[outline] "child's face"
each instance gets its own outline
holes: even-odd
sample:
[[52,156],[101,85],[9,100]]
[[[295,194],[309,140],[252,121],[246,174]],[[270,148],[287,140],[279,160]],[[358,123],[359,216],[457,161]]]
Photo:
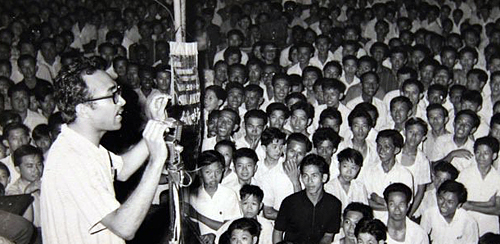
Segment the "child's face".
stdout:
[[342,225],[342,227],[347,238],[351,239],[355,239],[355,228],[358,222],[363,218],[363,214],[361,212],[355,211],[348,211],[346,214],[345,218],[343,218]]
[[55,99],[54,98],[52,94],[48,94],[43,100],[44,101],[40,101],[40,106],[42,110],[48,114],[52,114],[55,109],[56,105]]
[[416,85],[411,84],[409,85],[405,85],[407,86],[403,87],[403,96],[409,98],[412,103],[413,106],[416,106],[421,98],[420,90],[419,89]]
[[282,156],[284,148],[284,140],[274,139],[272,143],[269,143],[266,147],[265,145],[266,157],[267,157],[271,158],[269,159],[277,160]]
[[387,162],[394,158],[394,157],[397,153],[397,149],[394,144],[391,138],[387,138],[381,137],[377,142],[377,152],[382,162]]
[[344,71],[346,74],[353,75],[355,74],[358,68],[357,62],[355,60],[349,59],[344,62]]
[[239,83],[244,84],[246,80],[245,81],[245,77],[244,70],[240,69],[232,69],[230,73],[229,74],[228,80],[231,82],[235,82]]
[[310,125],[311,119],[309,119],[305,111],[301,109],[297,109],[293,111],[291,118],[290,124],[293,131],[294,132],[301,133],[305,132],[308,126]]
[[354,118],[351,126],[351,130],[353,134],[353,139],[361,140],[365,140],[371,128],[371,126],[369,124],[367,119],[363,117],[356,117],[358,118]]
[[230,136],[235,129],[236,123],[236,119],[234,114],[230,112],[226,111],[222,111],[219,116],[219,118],[217,124],[217,135],[224,138]]
[[405,134],[406,140],[405,138],[405,143],[411,147],[415,148],[418,147],[423,140],[426,135],[424,134],[424,130],[420,125],[416,124],[414,125],[412,125],[405,129]]
[[291,88],[290,87],[287,81],[283,79],[277,79],[274,86],[274,95],[277,101],[283,101],[289,93]]
[[442,64],[451,69],[452,68],[453,68],[456,62],[456,56],[454,52],[450,52],[448,51],[443,53],[443,56],[441,56],[441,60]]
[[243,199],[241,201],[241,209],[243,213],[243,217],[248,218],[255,218],[258,214],[262,206],[262,204],[258,199],[258,198],[253,195],[248,195]]
[[258,92],[251,91],[247,91],[246,93],[245,91],[245,106],[247,110],[254,109],[258,109],[262,101],[262,97],[259,96]]
[[243,104],[245,98],[244,93],[245,92],[239,89],[230,89],[232,90],[228,91],[227,100],[228,107],[229,107],[237,111],[239,107]]
[[379,87],[379,84],[375,75],[370,75],[370,74],[365,76],[362,82],[362,92],[366,95],[370,97],[373,97],[376,93]]
[[331,107],[336,108],[339,106],[339,102],[342,97],[343,93],[342,95],[338,90],[334,89],[327,89],[323,91],[323,93],[324,99],[327,106],[327,107]]
[[154,83],[153,74],[149,72],[144,72],[141,79],[141,87],[144,89],[152,89],[153,83]]
[[453,179],[452,178],[451,175],[447,172],[442,171],[438,171],[431,174],[432,182],[434,186],[435,189],[438,189],[444,181]]
[[239,180],[249,182],[254,175],[257,169],[256,162],[254,161],[250,158],[244,157],[240,157],[234,162],[235,166],[235,172]]
[[286,160],[291,162],[298,166],[306,154],[307,149],[305,144],[304,143],[292,140],[287,144],[286,151]]
[[477,63],[477,59],[475,59],[472,53],[468,52],[461,56],[459,61],[462,66],[464,70],[471,70],[476,63]]
[[455,134],[454,136],[458,138],[467,138],[471,133],[473,129],[475,129],[473,126],[473,118],[463,113],[460,117],[456,118],[455,123],[454,130]]
[[208,90],[205,92],[204,105],[205,109],[210,112],[216,109],[220,106],[221,102],[222,101],[218,99],[214,91],[210,90]]
[[312,55],[312,54],[309,48],[303,47],[302,47],[298,49],[298,62],[304,65],[306,65],[308,64],[310,59]]
[[215,67],[215,78],[218,80],[223,81],[227,80],[227,72],[228,66],[225,64],[221,64]]
[[330,162],[332,156],[336,149],[331,141],[327,140],[323,140],[325,141],[320,142],[316,149],[316,151],[318,155],[323,157],[327,162]]
[[481,92],[483,87],[486,84],[480,81],[478,76],[476,75],[470,75],[468,76],[467,77],[467,83],[466,85],[469,90],[473,90]]
[[360,167],[357,165],[351,160],[347,160],[339,163],[339,170],[340,172],[339,177],[343,178],[345,182],[346,181],[349,182],[356,178],[356,177],[360,170]]
[[245,122],[245,126],[246,136],[252,139],[257,140],[259,139],[262,133],[265,126],[264,122],[261,118],[257,118],[251,117]]
[[200,177],[205,188],[216,188],[221,180],[224,170],[222,166],[219,162],[215,162],[211,164],[203,167],[202,168],[200,172]]
[[36,74],[37,70],[36,64],[30,60],[23,60],[20,64],[19,69],[25,78],[34,78]]
[[27,145],[30,141],[30,139],[29,135],[27,135],[23,129],[19,128],[20,129],[11,130],[8,135],[7,139],[9,147],[12,152],[16,150],[18,148],[23,145]]
[[432,130],[437,131],[441,130],[445,125],[447,121],[446,122],[446,117],[444,116],[444,112],[440,109],[433,109],[435,110],[430,110],[427,115],[428,118],[428,122],[432,129]]
[[233,244],[253,244],[257,243],[258,239],[258,237],[256,236],[252,236],[249,231],[238,229],[236,229],[232,231],[230,238],[230,243]]
[[490,147],[486,145],[483,144],[478,146],[474,153],[476,161],[479,167],[484,168],[490,167],[492,163],[497,157],[497,153],[494,153]]
[[360,244],[370,244],[385,243],[385,242],[381,240],[380,242],[378,241],[377,240],[372,234],[368,233],[360,233],[358,234],[357,243]]
[[43,151],[44,153],[48,151],[52,143],[52,142],[49,136],[44,136],[35,141],[35,145]]
[[453,218],[454,215],[456,211],[460,204],[459,201],[458,197],[456,193],[448,192],[441,192],[437,197],[437,201],[439,209],[440,212],[443,217],[448,218]]
[[338,70],[336,66],[331,65],[331,66],[326,67],[324,71],[324,77],[327,78],[333,78],[338,79],[340,76],[340,70]]
[[390,113],[392,118],[395,123],[400,124],[404,123],[408,118],[410,115],[410,109],[405,103],[399,102],[392,105]]
[[339,133],[340,128],[340,124],[338,120],[330,118],[325,118],[320,125],[320,128],[330,128],[334,130],[335,132]]
[[157,74],[156,78],[157,88],[161,91],[165,91],[169,90],[171,82],[171,78],[170,73],[166,72],[161,72]]
[[22,178],[27,181],[32,182],[39,180],[42,175],[43,168],[43,164],[42,159],[40,156],[36,155],[27,155],[21,158],[21,163],[18,167]]
[[313,86],[315,82],[318,78],[318,75],[314,72],[308,72],[303,74],[303,84],[306,89],[310,91],[314,90],[313,89]]
[[438,70],[435,75],[433,80],[434,82],[434,84],[439,84],[444,86],[448,86],[449,83],[451,78],[449,74],[446,70],[440,69],[442,70]]
[[277,128],[281,130],[283,127],[286,121],[286,119],[285,112],[280,110],[275,110],[270,114],[269,119],[269,123],[270,127],[272,127]]

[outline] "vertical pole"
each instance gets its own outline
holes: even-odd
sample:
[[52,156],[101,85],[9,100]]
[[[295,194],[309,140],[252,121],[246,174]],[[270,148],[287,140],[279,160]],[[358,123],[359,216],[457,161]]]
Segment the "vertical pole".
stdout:
[[176,42],[185,42],[185,0],[174,0],[174,13],[175,27],[176,33],[175,38]]

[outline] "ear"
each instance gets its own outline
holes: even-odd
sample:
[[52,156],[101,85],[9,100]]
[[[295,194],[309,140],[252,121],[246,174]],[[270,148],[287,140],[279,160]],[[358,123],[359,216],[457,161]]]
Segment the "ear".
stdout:
[[219,109],[220,108],[224,102],[224,101],[219,99],[217,104],[218,104]]
[[479,105],[477,110],[478,112],[481,111],[482,107],[482,105]]
[[447,116],[446,118],[445,116],[444,125],[446,125],[449,121],[449,116]]
[[322,182],[325,183],[328,181],[328,176],[329,178],[328,174],[323,174],[322,177]]
[[474,59],[474,64],[475,66],[478,62],[478,59]]
[[334,148],[333,150],[333,154],[335,154],[337,152],[338,148]]
[[258,237],[257,236],[253,236],[252,239],[252,244],[257,244],[258,240]]
[[[254,176],[256,171],[257,171],[258,167],[257,163],[256,165],[255,163],[254,170]],[[253,177],[253,176],[252,175],[252,177]]]
[[235,124],[233,129],[232,132],[234,132],[238,131],[240,126],[238,125],[240,124]]
[[476,128],[472,128],[470,134],[471,137],[476,131],[478,127],[474,127]]
[[491,156],[493,157],[493,161],[495,161],[497,159],[498,155],[498,153],[495,153]]
[[5,140],[2,140],[3,145],[6,147],[7,150],[9,147],[9,145],[8,140],[4,139]]
[[395,147],[395,154],[393,155],[396,155],[400,153],[401,152],[401,148],[397,147]]
[[[307,122],[308,128],[312,123],[312,119],[308,119],[308,124]],[[306,129],[307,129],[307,128],[306,127]]]
[[87,117],[88,113],[88,109],[90,109],[90,107],[88,105],[84,104],[81,103],[81,104],[76,105],[75,110],[77,117]]
[[19,166],[15,166],[16,171],[19,173],[20,173],[20,167]]
[[343,94],[345,93],[340,93],[339,96],[339,101],[343,100],[345,95]]
[[259,107],[263,104],[264,100],[264,98],[262,97],[260,98],[258,103]]

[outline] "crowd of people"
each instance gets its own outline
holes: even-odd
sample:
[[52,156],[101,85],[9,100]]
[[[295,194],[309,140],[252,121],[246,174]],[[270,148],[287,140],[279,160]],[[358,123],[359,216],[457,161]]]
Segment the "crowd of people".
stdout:
[[[199,0],[188,3],[188,41],[197,41],[203,125],[201,152],[195,163],[194,180],[184,204],[184,216],[195,223],[202,243],[302,244],[321,243],[500,243],[500,166],[498,157],[500,134],[500,21],[500,2],[496,0],[393,0],[305,0],[289,1],[259,0]],[[107,0],[3,0],[0,9],[0,122],[2,138],[0,151],[0,195],[31,195],[34,199],[20,216],[0,209],[0,243],[98,243],[121,243],[133,239],[152,204],[159,204],[164,164],[169,155],[162,137],[169,127],[164,114],[167,96],[173,96],[168,44],[175,36],[171,1]],[[144,175],[121,203],[116,200],[113,182],[128,180],[138,169]]]

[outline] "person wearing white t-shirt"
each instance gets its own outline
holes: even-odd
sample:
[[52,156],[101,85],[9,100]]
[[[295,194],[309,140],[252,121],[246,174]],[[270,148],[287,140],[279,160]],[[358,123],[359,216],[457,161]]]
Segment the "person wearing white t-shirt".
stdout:
[[442,244],[451,243],[462,244],[477,243],[479,238],[478,224],[470,214],[461,207],[467,200],[467,191],[463,184],[451,180],[447,180],[441,184],[437,192],[437,205],[434,206],[428,209],[423,213],[420,225],[429,235],[433,244]]
[[387,220],[387,244],[397,244],[401,243],[408,244],[429,244],[428,234],[419,225],[415,223],[406,216],[409,210],[412,197],[412,191],[409,186],[402,183],[393,183],[384,190],[384,197],[388,212],[387,218],[382,220]]

